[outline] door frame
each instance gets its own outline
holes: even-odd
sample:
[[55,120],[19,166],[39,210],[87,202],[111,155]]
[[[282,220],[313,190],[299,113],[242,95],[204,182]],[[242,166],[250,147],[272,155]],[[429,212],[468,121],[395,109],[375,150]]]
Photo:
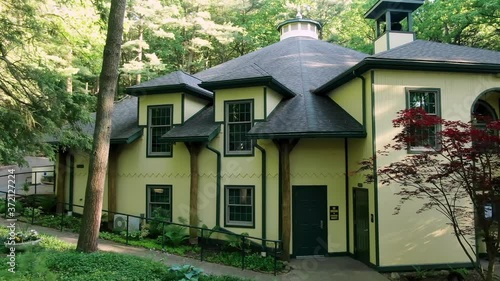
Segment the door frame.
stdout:
[[[293,257],[297,257],[296,252],[297,247],[296,247],[298,240],[296,239],[297,235],[295,235],[296,228],[296,224],[294,223],[295,217],[295,213],[298,210],[294,207],[295,195],[294,197],[296,188],[305,188],[303,189],[314,188],[321,189],[324,194],[324,205],[325,207],[323,211],[323,223],[324,225],[321,239],[322,238],[325,245],[324,253],[321,255],[328,256],[328,218],[327,214],[328,208],[328,189],[327,185],[292,185],[292,235]],[[315,255],[310,255],[313,256]]]
[[[358,187],[354,187],[353,190],[353,236],[354,240],[353,247],[354,245],[353,253],[354,257],[358,260],[366,264],[370,264],[371,247],[370,230],[370,208],[369,210],[370,205],[369,190],[366,188]],[[367,233],[368,237],[368,253],[366,259],[360,258],[358,249],[357,245],[358,241],[357,236],[357,228],[356,223],[357,219],[356,206],[356,200],[357,202],[356,193],[358,191],[362,191],[367,193],[367,201],[368,211],[366,215],[367,215],[368,225],[368,229]]]

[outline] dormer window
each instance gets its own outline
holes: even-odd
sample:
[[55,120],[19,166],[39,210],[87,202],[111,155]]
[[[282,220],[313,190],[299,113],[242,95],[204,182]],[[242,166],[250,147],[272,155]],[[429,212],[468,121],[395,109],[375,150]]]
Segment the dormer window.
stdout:
[[231,101],[225,102],[225,155],[253,155],[253,142],[246,137],[246,133],[253,127],[253,100],[243,100],[241,101]]
[[158,106],[148,106],[148,133],[147,156],[150,157],[170,157],[172,154],[172,145],[168,143],[164,140],[160,138],[172,128],[172,105],[160,105]]

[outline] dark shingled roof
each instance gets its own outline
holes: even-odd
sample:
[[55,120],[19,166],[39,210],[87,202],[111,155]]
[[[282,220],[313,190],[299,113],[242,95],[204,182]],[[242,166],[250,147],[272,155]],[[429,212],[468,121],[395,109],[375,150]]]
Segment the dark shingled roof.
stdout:
[[204,81],[202,85],[219,81],[234,81],[244,78],[271,77],[294,93],[295,97],[282,101],[269,117],[267,122],[258,122],[248,135],[254,137],[267,138],[281,136],[285,137],[302,136],[309,134],[318,134],[326,136],[337,136],[349,134],[359,136],[364,135],[364,129],[354,118],[329,99],[313,95],[311,91],[350,68],[367,56],[362,53],[322,41],[306,37],[292,37],[259,50],[198,73],[194,75]]
[[476,48],[419,40],[417,40],[392,49],[365,58],[355,66],[334,78],[314,91],[315,94],[321,95],[325,95],[330,91],[350,81],[360,74],[373,69],[417,70],[422,71],[436,71],[457,72],[480,73],[500,73],[500,52]]
[[482,49],[456,45],[433,42],[429,41],[417,40],[412,42],[374,55],[373,58],[390,59],[418,60],[421,61],[445,62],[468,63],[500,64],[500,52],[493,51]]
[[366,137],[366,132],[362,125],[358,122],[336,103],[328,97],[318,96],[310,94],[300,99],[295,98],[281,102],[266,122],[256,122],[255,126],[250,130],[247,136],[251,138],[273,138],[273,139],[294,137],[298,138],[303,137]]
[[186,92],[192,94],[201,98],[210,99],[212,98],[213,94],[209,91],[198,86],[201,82],[200,80],[182,71],[176,71],[166,75],[127,88],[126,92],[131,95],[136,96],[151,94],[157,94],[181,92]]
[[220,125],[214,121],[214,106],[207,106],[199,112],[187,120],[183,125],[175,127],[162,136],[164,138],[168,141],[173,142],[191,142],[195,141],[200,142],[208,142],[218,135],[220,129]]
[[[142,136],[143,130],[142,128],[138,126],[137,105],[137,97],[128,96],[120,101],[115,103],[112,116],[112,120],[111,143],[130,143]],[[96,114],[94,113],[91,118],[92,121],[83,128],[84,132],[90,135],[94,134],[95,118]]]
[[245,78],[252,78],[272,76],[277,81],[297,95],[304,94],[310,94],[311,90],[315,89],[346,70],[353,66],[368,55],[338,45],[307,37],[291,37],[282,41],[200,72],[194,75],[205,83],[220,81],[230,81]]

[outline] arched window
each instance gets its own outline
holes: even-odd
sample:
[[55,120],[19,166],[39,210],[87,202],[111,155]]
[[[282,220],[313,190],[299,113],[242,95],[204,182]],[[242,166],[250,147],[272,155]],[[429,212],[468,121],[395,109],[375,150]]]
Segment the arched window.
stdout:
[[477,100],[473,108],[472,115],[473,125],[479,128],[485,128],[487,123],[498,119],[495,111],[491,106],[491,105],[486,102],[482,100]]

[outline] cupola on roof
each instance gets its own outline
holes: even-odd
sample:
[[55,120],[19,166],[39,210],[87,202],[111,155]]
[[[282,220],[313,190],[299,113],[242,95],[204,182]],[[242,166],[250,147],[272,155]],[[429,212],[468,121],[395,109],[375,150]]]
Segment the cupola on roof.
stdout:
[[299,8],[297,13],[296,18],[287,20],[279,24],[278,24],[277,28],[280,33],[280,41],[291,37],[302,36],[318,39],[320,31],[322,27],[320,23],[311,19],[304,19],[301,13]]

